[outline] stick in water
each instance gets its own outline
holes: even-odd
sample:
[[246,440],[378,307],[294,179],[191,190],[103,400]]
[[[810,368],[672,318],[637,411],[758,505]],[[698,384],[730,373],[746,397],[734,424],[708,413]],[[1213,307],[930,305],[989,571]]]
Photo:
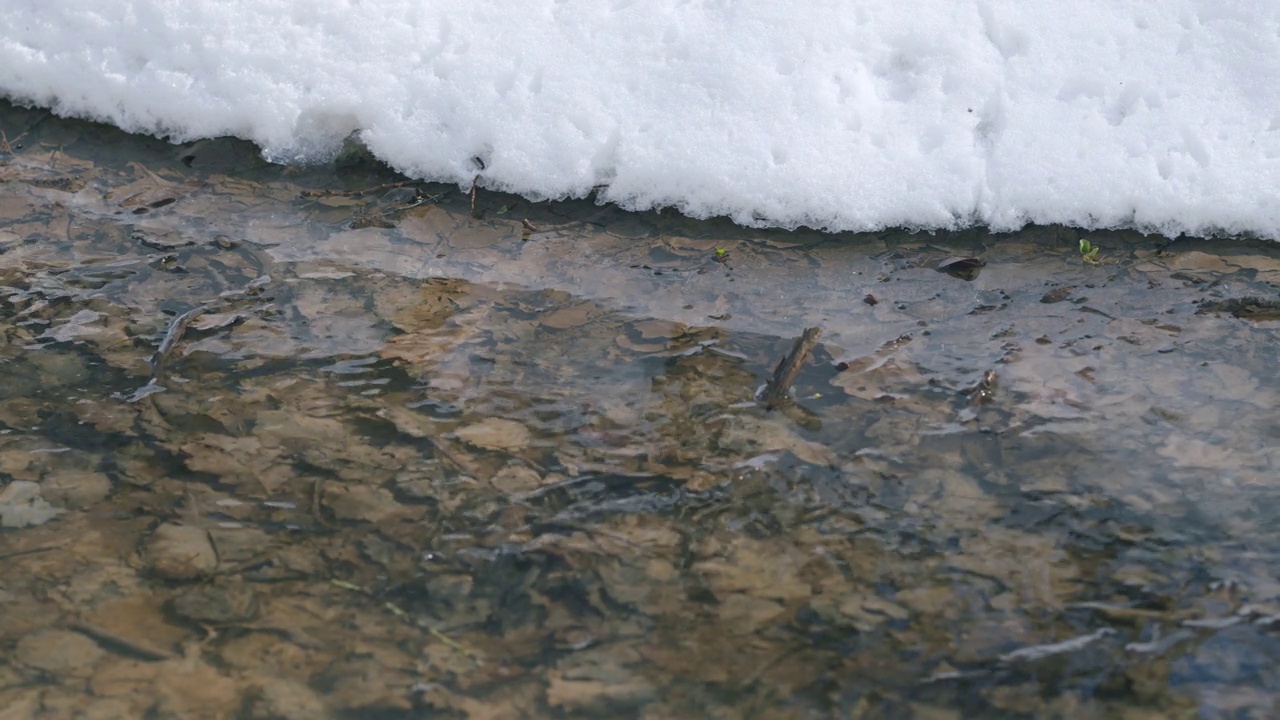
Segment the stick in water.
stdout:
[[761,394],[761,400],[767,409],[772,410],[791,402],[791,387],[808,356],[820,339],[822,332],[817,326],[805,329],[800,337],[796,340],[790,353],[781,360]]
[[201,305],[178,316],[170,325],[158,349],[151,359],[152,377],[153,382],[159,382],[165,364],[174,349],[181,340],[188,326],[198,317],[208,311],[209,307],[205,305]]

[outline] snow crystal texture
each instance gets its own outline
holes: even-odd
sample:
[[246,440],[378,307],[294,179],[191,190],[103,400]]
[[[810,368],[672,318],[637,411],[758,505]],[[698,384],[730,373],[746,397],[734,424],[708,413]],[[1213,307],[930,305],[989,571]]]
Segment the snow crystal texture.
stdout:
[[381,158],[411,176],[510,191],[539,199],[589,195],[634,209],[673,207],[697,217],[726,215],[743,224],[863,230],[892,226],[947,228],[982,222],[1002,231],[1031,223],[1137,227],[1171,234],[1248,233],[1280,239],[1280,3],[1275,0],[819,0],[799,4],[765,0],[94,0],[9,0],[0,14],[0,94],[178,141],[227,134],[253,140],[275,161],[329,158],[353,131]]

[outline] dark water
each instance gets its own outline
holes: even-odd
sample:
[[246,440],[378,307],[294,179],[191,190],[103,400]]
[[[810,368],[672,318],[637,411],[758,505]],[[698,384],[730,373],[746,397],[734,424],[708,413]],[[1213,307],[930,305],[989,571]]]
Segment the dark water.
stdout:
[[[0,704],[13,718],[108,717],[1272,718],[1280,711],[1280,522],[1277,306],[1280,251],[1274,243],[1032,228],[1015,235],[767,232],[661,214],[628,214],[587,202],[535,203],[494,193],[406,182],[354,150],[325,168],[272,167],[234,140],[175,145],[7,106],[0,110],[0,374]],[[767,410],[756,394],[805,327],[823,331],[781,408]],[[1081,238],[1100,248],[1095,264],[1081,258]]]

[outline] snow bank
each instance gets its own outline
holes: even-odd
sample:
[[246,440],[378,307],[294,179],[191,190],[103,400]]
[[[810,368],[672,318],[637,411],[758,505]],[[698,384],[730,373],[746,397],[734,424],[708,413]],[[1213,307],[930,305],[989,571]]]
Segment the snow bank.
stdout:
[[0,94],[176,140],[231,134],[257,142],[270,159],[293,161],[325,158],[353,131],[379,156],[409,175],[469,185],[477,174],[484,186],[541,198],[582,196],[600,187],[599,197],[634,209],[673,206],[693,216],[727,215],[744,224],[863,230],[895,225],[946,229],[977,222],[1008,230],[1030,222],[1139,227],[1169,233],[1247,232],[1280,239],[1280,3],[1275,0],[948,0],[816,0],[801,4],[762,0],[465,0],[11,0],[0,14]]

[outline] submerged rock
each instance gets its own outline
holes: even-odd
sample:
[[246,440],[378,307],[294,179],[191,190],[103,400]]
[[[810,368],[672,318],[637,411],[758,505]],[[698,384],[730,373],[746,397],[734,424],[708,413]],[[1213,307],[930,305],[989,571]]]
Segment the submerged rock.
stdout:
[[263,677],[256,688],[251,689],[247,717],[256,720],[321,720],[332,717],[316,692],[303,683],[279,678]]
[[242,584],[203,585],[181,593],[170,602],[170,609],[183,619],[202,624],[219,625],[231,625],[253,621],[258,616],[259,610],[259,598],[250,586]]
[[326,490],[323,503],[337,519],[381,523],[406,514],[406,508],[397,502],[393,494],[386,489],[363,485],[336,485]]
[[482,449],[493,450],[516,451],[527,447],[530,441],[530,432],[525,426],[515,421],[498,418],[488,418],[480,422],[461,428],[457,432],[458,437],[469,444]]
[[191,526],[169,523],[159,526],[149,540],[145,552],[146,563],[149,569],[159,577],[174,580],[192,580],[211,573],[218,565],[217,555],[207,533],[202,529]]
[[9,528],[21,528],[42,525],[63,512],[42,498],[40,485],[30,481],[13,481],[0,492],[0,527]]
[[77,509],[91,506],[105,499],[111,491],[112,485],[110,478],[104,474],[96,472],[68,471],[55,473],[43,479],[41,483],[42,495],[64,507]]
[[89,668],[95,664],[105,653],[94,641],[80,634],[64,630],[43,630],[25,636],[18,642],[14,652],[14,659],[21,665],[55,675],[86,675]]

